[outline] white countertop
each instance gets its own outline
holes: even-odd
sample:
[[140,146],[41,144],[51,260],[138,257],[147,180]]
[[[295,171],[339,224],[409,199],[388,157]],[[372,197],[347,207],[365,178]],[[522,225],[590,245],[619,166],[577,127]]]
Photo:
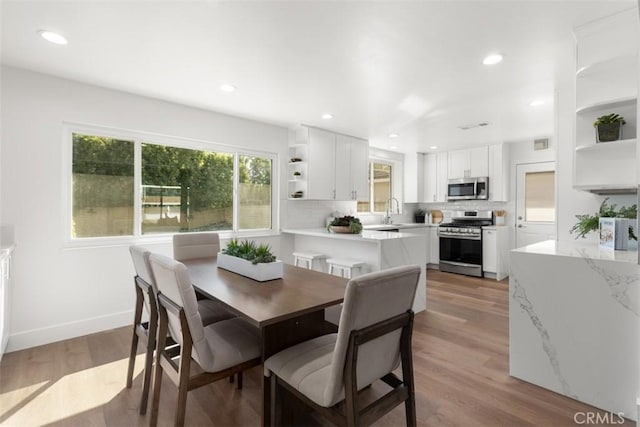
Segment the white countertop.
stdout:
[[323,228],[311,228],[307,229],[283,229],[282,233],[294,234],[343,240],[368,241],[372,242],[377,241],[420,237],[419,235],[399,232],[395,232],[371,230],[363,230],[361,234],[348,234],[332,233]]
[[525,253],[582,258],[597,260],[602,260],[637,263],[638,255],[637,250],[617,251],[609,250],[600,248],[597,244],[577,241],[562,241],[549,240],[515,249],[512,252]]

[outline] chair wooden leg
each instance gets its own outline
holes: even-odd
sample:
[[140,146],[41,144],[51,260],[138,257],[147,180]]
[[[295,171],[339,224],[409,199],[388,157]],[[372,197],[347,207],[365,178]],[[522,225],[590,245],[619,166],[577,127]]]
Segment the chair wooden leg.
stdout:
[[175,421],[175,426],[184,426],[188,389],[189,391],[189,382],[191,358],[191,354],[183,348],[181,355],[179,373],[178,396]]
[[136,331],[136,324],[134,321],[133,329],[132,338],[128,368],[126,382],[126,387],[131,389],[132,385],[133,373],[134,369],[136,354],[137,354],[138,338]]
[[159,403],[162,381],[163,369],[160,364],[161,352],[159,349],[156,360],[153,391],[152,408],[149,426],[156,427],[158,419]]
[[243,385],[243,374],[242,372],[238,372],[237,375],[237,389],[240,390],[242,389]]
[[415,396],[413,391],[410,391],[408,398],[405,402],[405,406],[406,418],[407,427],[417,427],[417,420],[415,402]]
[[154,339],[152,341],[150,336],[145,359],[144,376],[143,383],[143,387],[141,400],[139,412],[141,415],[145,415],[147,410],[148,402],[148,398],[150,390],[151,379],[152,375],[153,358],[155,347]]

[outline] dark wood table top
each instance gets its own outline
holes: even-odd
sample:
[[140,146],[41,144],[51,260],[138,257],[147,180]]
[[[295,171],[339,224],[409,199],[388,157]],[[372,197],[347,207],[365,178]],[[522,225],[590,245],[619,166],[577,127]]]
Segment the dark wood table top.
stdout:
[[185,260],[195,288],[208,297],[220,301],[235,313],[256,326],[261,327],[322,309],[343,302],[347,279],[290,265],[284,264],[284,278],[265,282],[260,282],[217,267],[216,258]]

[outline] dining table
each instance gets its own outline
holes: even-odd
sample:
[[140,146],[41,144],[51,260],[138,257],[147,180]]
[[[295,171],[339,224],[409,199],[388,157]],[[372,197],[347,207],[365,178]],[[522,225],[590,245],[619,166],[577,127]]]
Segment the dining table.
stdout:
[[[324,309],[342,303],[348,279],[287,264],[283,264],[283,278],[261,282],[218,267],[215,258],[203,258],[183,261],[189,271],[194,288],[204,297],[218,301],[235,314],[260,330],[262,362],[283,349],[313,338],[338,331],[336,326],[324,319]],[[269,420],[269,405],[263,404],[262,420],[264,426]],[[264,403],[270,401],[268,382],[263,378]]]

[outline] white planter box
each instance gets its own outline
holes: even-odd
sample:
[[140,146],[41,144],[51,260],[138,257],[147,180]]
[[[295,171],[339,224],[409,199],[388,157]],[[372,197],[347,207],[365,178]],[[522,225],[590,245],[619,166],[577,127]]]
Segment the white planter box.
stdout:
[[261,282],[282,278],[283,276],[283,262],[279,260],[269,263],[265,263],[253,264],[249,261],[240,258],[227,255],[222,253],[218,253],[217,260],[218,267],[225,269]]

